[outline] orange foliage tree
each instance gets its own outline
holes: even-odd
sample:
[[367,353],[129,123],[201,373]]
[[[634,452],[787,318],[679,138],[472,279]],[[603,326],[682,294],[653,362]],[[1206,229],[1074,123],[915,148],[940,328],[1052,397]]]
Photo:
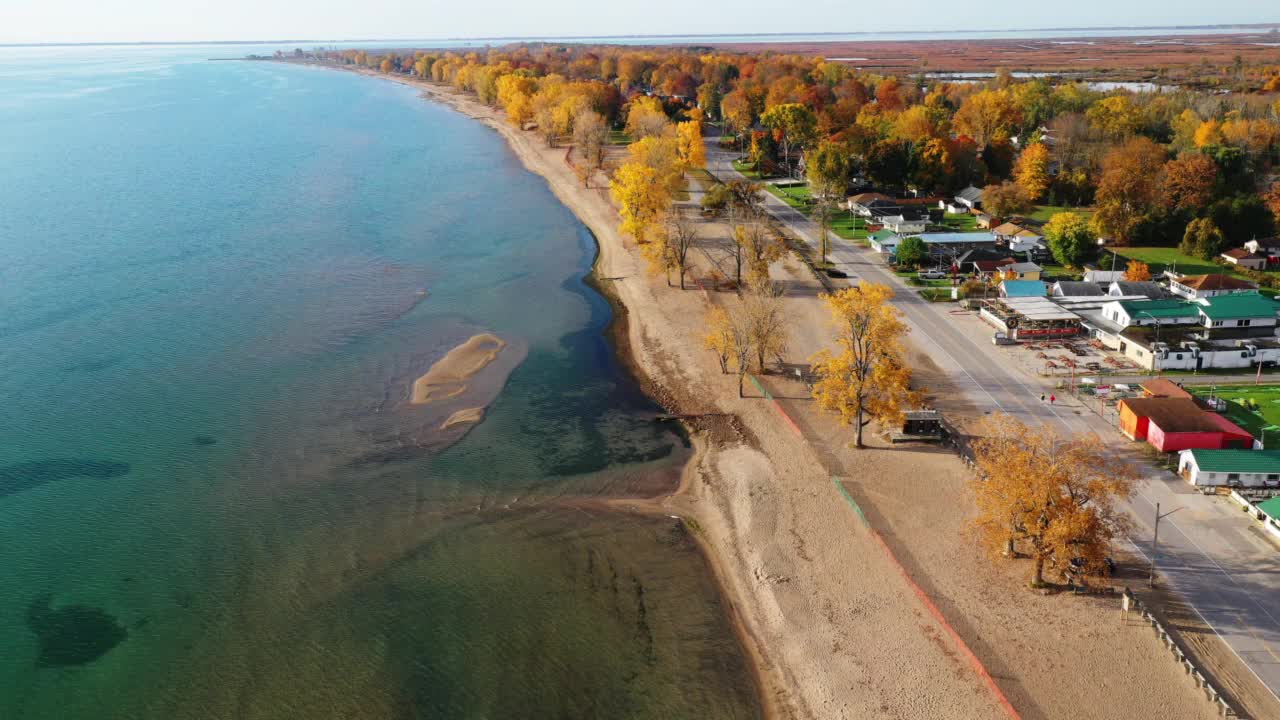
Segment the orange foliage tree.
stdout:
[[984,418],[977,428],[978,439],[973,445],[978,473],[971,483],[979,512],[974,524],[992,556],[1027,556],[1034,561],[1031,584],[1042,587],[1047,570],[1061,579],[1077,573],[1101,574],[1117,538],[1127,530],[1129,523],[1116,504],[1132,494],[1136,475],[1131,466],[1115,461],[1096,434],[1063,437],[1048,426],[1031,427],[1003,413]]

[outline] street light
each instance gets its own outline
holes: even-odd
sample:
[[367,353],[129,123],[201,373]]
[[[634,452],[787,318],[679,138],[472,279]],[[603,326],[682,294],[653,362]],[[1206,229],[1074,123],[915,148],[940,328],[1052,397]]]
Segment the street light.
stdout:
[[1153,550],[1150,564],[1149,583],[1149,587],[1154,587],[1156,567],[1159,549],[1158,542],[1158,532],[1160,520],[1185,508],[1186,507],[1180,507],[1163,514],[1160,513],[1160,504],[1156,502],[1155,509],[1155,519],[1153,541]]

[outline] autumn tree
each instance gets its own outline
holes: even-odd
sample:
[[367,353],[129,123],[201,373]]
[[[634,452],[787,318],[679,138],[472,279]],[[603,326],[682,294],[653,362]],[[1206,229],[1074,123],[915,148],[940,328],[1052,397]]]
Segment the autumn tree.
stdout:
[[686,184],[685,174],[687,167],[681,155],[677,137],[668,137],[648,136],[627,146],[628,156],[631,162],[639,163],[651,168],[655,171],[658,182],[664,186],[670,195],[685,189]]
[[1099,232],[1122,243],[1128,243],[1133,239],[1139,227],[1148,220],[1153,209],[1157,204],[1165,153],[1163,149],[1147,137],[1137,136],[1108,153],[1102,162],[1102,171],[1095,198],[1097,210],[1094,220]]
[[625,130],[633,139],[641,139],[649,137],[657,137],[666,134],[670,125],[670,121],[659,99],[647,96],[639,96],[632,100],[627,115]]
[[784,165],[789,175],[794,175],[791,157],[793,150],[803,148],[813,137],[816,130],[816,117],[811,109],[799,103],[784,103],[768,109],[760,118],[762,124],[776,132],[784,155]]
[[823,195],[815,201],[811,215],[812,219],[818,224],[819,233],[821,264],[826,265],[829,249],[829,237],[833,220],[838,208],[836,200],[829,196]]
[[1092,434],[1064,438],[1047,426],[1030,427],[1003,413],[984,418],[976,429],[978,438],[973,444],[977,475],[971,482],[978,510],[975,525],[993,557],[1025,556],[1033,559],[1032,586],[1043,587],[1046,570],[1063,579],[1076,573],[1101,574],[1117,540],[1128,530],[1127,519],[1117,504],[1132,494],[1137,475],[1129,464],[1116,461],[1100,438]]
[[855,427],[855,446],[863,448],[863,429],[873,420],[884,426],[901,425],[906,409],[918,405],[923,395],[910,388],[911,372],[907,364],[903,340],[908,330],[899,312],[890,302],[894,294],[888,285],[865,283],[823,296],[837,330],[838,352],[824,350],[814,357],[814,369],[818,378],[813,387],[813,395],[821,409],[839,414],[841,423]]
[[985,188],[982,199],[984,209],[996,217],[1004,218],[1016,213],[1027,211],[1031,206],[1031,201],[1026,192],[1019,184],[1007,181],[998,185],[990,185]]
[[1152,275],[1148,264],[1137,260],[1130,260],[1124,272],[1124,280],[1131,282],[1143,282],[1152,280]]
[[1049,151],[1043,143],[1034,143],[1026,147],[1019,156],[1014,168],[1014,176],[1016,183],[1022,190],[1027,198],[1034,202],[1042,198],[1050,185],[1049,168]]
[[1065,266],[1076,266],[1087,257],[1095,242],[1095,236],[1090,222],[1085,216],[1070,212],[1063,212],[1053,215],[1042,231],[1045,237],[1051,253],[1056,261]]
[[705,348],[712,351],[716,355],[722,374],[727,374],[734,354],[734,340],[732,322],[728,312],[722,307],[717,305],[713,305],[708,308],[704,321],[706,331],[703,337],[703,343]]
[[639,242],[645,242],[650,229],[671,205],[672,197],[669,188],[661,181],[657,170],[640,162],[632,161],[621,166],[610,183],[611,197],[618,203],[621,220],[621,229]]
[[842,197],[847,189],[851,172],[850,153],[848,149],[840,144],[828,141],[822,141],[812,150],[805,155],[805,170],[811,194],[814,198],[833,199]]
[[681,162],[685,168],[701,168],[706,166],[705,146],[702,137],[702,123],[698,121],[680,122],[676,127],[676,134],[677,152]]
[[1271,185],[1269,189],[1263,194],[1262,198],[1265,205],[1273,215],[1277,226],[1280,226],[1280,180]]
[[690,219],[676,207],[667,217],[665,231],[665,247],[670,259],[669,266],[678,273],[680,289],[685,289],[685,280],[688,270],[689,255],[698,237],[698,232],[696,227]]
[[782,287],[770,281],[766,278],[758,278],[751,282],[742,304],[742,310],[756,370],[760,372],[765,371],[767,361],[771,358],[780,359],[787,347],[787,324],[782,302],[783,292]]
[[609,129],[603,116],[592,110],[587,110],[576,118],[573,127],[573,138],[576,149],[588,172],[588,178],[594,171],[603,167],[605,150],[607,145]]
[[1226,239],[1222,231],[1210,217],[1193,219],[1187,226],[1178,250],[1184,254],[1207,260],[1211,260],[1219,255],[1226,248]]
[[1021,121],[1020,113],[1010,93],[1006,90],[984,90],[967,97],[954,115],[953,122],[956,131],[973,139],[980,148],[999,140],[1008,138]]
[[770,264],[781,258],[785,247],[779,238],[771,232],[767,224],[757,219],[735,227],[733,249],[735,263],[736,281],[739,287],[743,287],[743,272],[746,271],[746,284],[750,286],[759,286],[768,281]]
[[1086,111],[1086,116],[1092,126],[1105,136],[1115,139],[1127,138],[1136,132],[1141,122],[1140,112],[1128,95],[1115,95],[1096,102]]
[[1166,210],[1182,210],[1195,212],[1212,202],[1218,170],[1217,166],[1211,158],[1201,153],[1187,153],[1166,163],[1162,175],[1162,184],[1159,196],[1160,203]]

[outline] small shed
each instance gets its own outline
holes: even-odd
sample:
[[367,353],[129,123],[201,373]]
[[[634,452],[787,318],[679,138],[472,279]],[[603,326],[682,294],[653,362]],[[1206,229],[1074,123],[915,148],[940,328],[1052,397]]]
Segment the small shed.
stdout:
[[1265,487],[1280,487],[1280,451],[1250,450],[1210,450],[1193,449],[1181,451],[1179,459],[1179,474],[1194,485],[1201,486]]
[[935,410],[906,411],[901,433],[894,433],[890,439],[894,442],[917,441],[934,441],[939,440],[946,434],[941,413]]

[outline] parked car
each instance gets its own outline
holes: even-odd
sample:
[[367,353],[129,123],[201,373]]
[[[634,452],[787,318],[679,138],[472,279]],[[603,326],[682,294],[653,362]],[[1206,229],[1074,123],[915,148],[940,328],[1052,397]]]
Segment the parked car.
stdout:
[[947,278],[948,276],[946,271],[939,269],[932,269],[930,270],[920,271],[917,276],[923,280],[938,280]]
[[827,268],[824,272],[828,277],[833,278],[843,279],[848,277],[847,272],[834,268]]
[[993,334],[992,339],[993,344],[998,346],[1003,345],[1015,345],[1016,341],[1008,337],[1008,335],[1004,332],[997,331]]

